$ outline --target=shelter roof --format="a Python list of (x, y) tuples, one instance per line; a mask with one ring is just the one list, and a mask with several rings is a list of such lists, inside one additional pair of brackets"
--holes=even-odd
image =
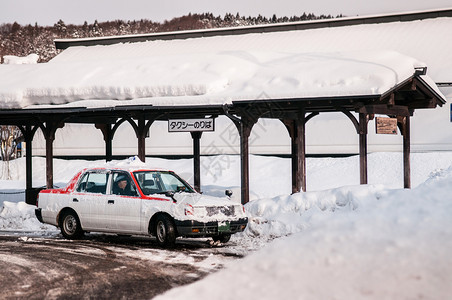
[[(151, 55), (137, 58), (55, 62), (44, 64), (15, 66), (1, 66), (0, 73), (6, 70), (4, 79), (0, 85), (0, 100), (4, 108), (35, 108), (44, 105), (66, 104), (65, 107), (107, 107), (119, 105), (151, 105), (158, 106), (181, 105), (217, 105), (230, 104), (234, 101), (246, 101), (258, 99), (279, 99), (372, 96), (379, 96), (411, 77), (417, 69), (426, 68), (424, 64), (414, 59), (392, 51), (382, 51), (339, 53), (303, 53), (244, 50), (238, 51), (226, 51), (220, 50), (202, 53), (170, 54)], [(153, 47), (152, 41), (133, 46)], [(104, 48), (120, 48), (124, 45), (112, 45)]]

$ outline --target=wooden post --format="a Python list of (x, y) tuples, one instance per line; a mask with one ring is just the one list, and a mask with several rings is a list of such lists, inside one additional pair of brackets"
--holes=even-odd
[(403, 118), (403, 122), (402, 126), (403, 130), (402, 132), (403, 136), (403, 155), (404, 177), (404, 188), (411, 188), (410, 161), (410, 116), (407, 116)]
[[(105, 151), (106, 156), (105, 158), (107, 162), (112, 161), (112, 136), (110, 132), (106, 140), (105, 139), (105, 144), (106, 148)], [(111, 133), (111, 128), (109, 124), (108, 127), (108, 128)]]
[(193, 139), (193, 148), (194, 178), (194, 187), (196, 191), (201, 192), (201, 188), (200, 163), (200, 140), (202, 133), (202, 132), (198, 131), (200, 132), (191, 132), (191, 135)]
[(366, 114), (360, 112), (359, 117), (359, 147), (360, 169), (360, 184), (367, 184), (368, 182), (367, 171), (367, 127), (368, 119)]
[(32, 129), (32, 128), (29, 124), (24, 127), (19, 127), (23, 134), (26, 145), (25, 155), (26, 157), (26, 180), (25, 201), (27, 204), (34, 205), (36, 204), (36, 199), (33, 194), (32, 171), (32, 142), (35, 131), (36, 133), (37, 126)]
[(306, 122), (304, 112), (299, 117), (299, 119), (295, 123), (297, 130), (297, 136), (296, 141), (297, 147), (296, 151), (297, 161), (297, 166), (298, 172), (296, 188), (297, 186), (297, 192), (300, 192), (300, 187), (302, 192), (306, 192), (306, 157), (305, 134), (305, 126)]
[(241, 173), (241, 194), (242, 204), (245, 204), (249, 202), (249, 138), (253, 124), (246, 119), (242, 117), (242, 121), (240, 124), (240, 151)]
[(306, 192), (306, 162), (305, 139), (305, 124), (306, 122), (304, 113), (300, 114), (298, 119), (295, 120), (289, 119), (282, 120), (284, 124), (288, 130), (291, 140), (291, 161), (292, 183), (292, 193), (296, 193), (301, 191)]
[(27, 204), (36, 205), (36, 197), (34, 189), (33, 191), (32, 176), (32, 141), (35, 133), (39, 126), (32, 127), (31, 125), (27, 125), (24, 127), (18, 126), (21, 131), (25, 141), (26, 145), (26, 150), (25, 154), (26, 158), (26, 180), (25, 201)]
[(46, 187), (50, 189), (51, 188), (53, 188), (53, 142), (55, 139), (55, 134), (57, 129), (63, 127), (65, 123), (56, 122), (52, 121), (50, 122), (46, 122), (46, 126), (44, 128), (44, 135), (46, 142)]
[(113, 134), (111, 124), (95, 124), (95, 127), (101, 130), (105, 143), (106, 160), (107, 162), (112, 160), (112, 144)]
[(298, 114), (298, 118), (296, 120), (290, 119), (283, 119), (281, 120), (284, 124), (288, 130), (289, 134), (291, 138), (291, 154), (292, 176), (292, 193), (296, 193), (301, 191), (306, 192), (306, 183), (307, 179), (306, 172), (306, 144), (305, 140), (306, 130), (306, 123), (311, 119), (319, 114), (318, 112), (313, 112), (306, 116), (305, 110), (303, 107)]
[(290, 120), (286, 122), (289, 129), (289, 133), (291, 140), (291, 166), (292, 188), (292, 194), (300, 191), (300, 183), (299, 185), (300, 177), (300, 168), (299, 159), (300, 161), (298, 137), (299, 136), (298, 129), (298, 124), (297, 120)]
[(30, 124), (25, 127), (25, 132), (23, 133), (26, 145), (26, 154), (25, 152), (26, 158), (26, 191), (30, 191), (32, 187), (32, 145), (33, 135)]
[(146, 139), (145, 119), (143, 118), (139, 118), (138, 123), (138, 132), (137, 136), (138, 140), (138, 156), (142, 162), (145, 162), (145, 137)]
[(240, 139), (240, 153), (241, 175), (241, 203), (245, 204), (249, 202), (249, 138), (252, 128), (258, 119), (258, 114), (252, 114), (252, 118), (249, 111), (241, 110), (242, 119), (241, 119), (229, 113), (226, 104), (223, 109), (226, 116), (231, 119), (231, 120), (239, 131)]
[(46, 187), (49, 188), (53, 188), (53, 145), (54, 137), (51, 137), (47, 136), (46, 139)]

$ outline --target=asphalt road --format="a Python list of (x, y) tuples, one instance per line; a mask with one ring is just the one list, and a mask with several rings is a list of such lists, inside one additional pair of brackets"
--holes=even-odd
[(42, 237), (9, 233), (0, 235), (0, 299), (7, 299), (107, 299), (149, 299), (174, 287), (191, 283), (222, 267), (223, 261), (241, 257), (211, 246), (204, 240), (178, 242), (175, 250), (160, 249), (152, 239), (139, 237), (122, 237), (111, 235), (88, 235), (83, 240), (73, 241), (66, 240), (57, 235), (49, 237)]

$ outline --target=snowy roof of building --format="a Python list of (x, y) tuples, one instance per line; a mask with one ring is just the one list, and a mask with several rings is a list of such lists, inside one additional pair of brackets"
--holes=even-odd
[(65, 49), (75, 46), (109, 45), (118, 43), (139, 42), (155, 40), (170, 40), (229, 35), (237, 35), (253, 33), (261, 33), (300, 30), (337, 27), (368, 24), (378, 24), (400, 22), (429, 19), (443, 17), (452, 17), (452, 7), (450, 8), (394, 13), (373, 15), (346, 17), (282, 23), (262, 24), (258, 25), (216, 28), (177, 31), (115, 36), (92, 37), (72, 39), (55, 39), (55, 45), (57, 49)]
[[(84, 46), (70, 47), (48, 63), (32, 65), (0, 65), (0, 108), (35, 108), (44, 105), (62, 105), (72, 107), (109, 107), (119, 105), (220, 105), (237, 101), (248, 101), (260, 98), (285, 99), (367, 96), (381, 96), (414, 75), (416, 69), (428, 67), (428, 73), (435, 82), (452, 82), (452, 60), (447, 59), (452, 51), (452, 41), (446, 37), (452, 30), (452, 18), (447, 17), (408, 22), (402, 22), (304, 30), (171, 40), (159, 40), (103, 46)], [(424, 75), (424, 80), (440, 97), (444, 98), (430, 78)]]

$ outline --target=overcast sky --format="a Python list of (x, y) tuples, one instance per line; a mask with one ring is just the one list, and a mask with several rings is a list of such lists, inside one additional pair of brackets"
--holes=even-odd
[(421, 10), (452, 7), (452, 0), (380, 0), (376, 1), (360, 0), (229, 0), (105, 0), (0, 0), (0, 24), (17, 22), (21, 24), (32, 24), (36, 22), (40, 25), (52, 25), (61, 19), (67, 24), (82, 24), (85, 20), (90, 23), (97, 19), (98, 21), (117, 20), (131, 20), (148, 19), (159, 22), (190, 13), (211, 12), (215, 15), (223, 15), (227, 12), (235, 14), (256, 16), (259, 14), (270, 17), (274, 14), (282, 16), (300, 15), (304, 12), (309, 13), (353, 16), (396, 12)]

